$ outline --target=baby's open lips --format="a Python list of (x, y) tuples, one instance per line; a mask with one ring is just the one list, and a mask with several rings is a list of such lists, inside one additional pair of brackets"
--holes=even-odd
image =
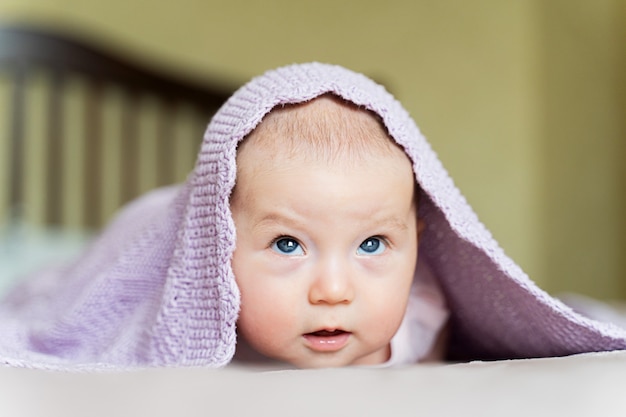
[(303, 336), (309, 348), (315, 351), (322, 352), (333, 352), (342, 349), (348, 342), (352, 333), (341, 329), (322, 329), (316, 331), (304, 334)]

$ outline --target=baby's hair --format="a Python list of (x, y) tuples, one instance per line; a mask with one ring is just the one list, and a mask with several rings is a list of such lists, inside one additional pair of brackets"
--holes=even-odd
[[(358, 161), (373, 154), (391, 155), (402, 149), (389, 135), (378, 115), (332, 94), (325, 94), (309, 102), (279, 106), (266, 115), (261, 123), (240, 145), (240, 151), (249, 142), (256, 142), (271, 150), (283, 152), (294, 158), (315, 158), (330, 164), (341, 162), (349, 167), (351, 161)], [(290, 140), (269, 140), (275, 138), (286, 138)], [(340, 105), (342, 110), (338, 111), (336, 104)]]

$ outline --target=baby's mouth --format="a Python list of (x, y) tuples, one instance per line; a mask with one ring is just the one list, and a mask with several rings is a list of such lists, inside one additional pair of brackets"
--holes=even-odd
[(321, 330), (314, 332), (308, 333), (308, 335), (316, 336), (321, 337), (330, 337), (339, 335), (347, 332), (344, 331), (339, 329), (334, 329), (336, 330)]
[(347, 343), (350, 338), (351, 334), (350, 332), (340, 329), (323, 329), (317, 331), (304, 334), (303, 336), (310, 348), (315, 351), (324, 352), (333, 352), (342, 349)]

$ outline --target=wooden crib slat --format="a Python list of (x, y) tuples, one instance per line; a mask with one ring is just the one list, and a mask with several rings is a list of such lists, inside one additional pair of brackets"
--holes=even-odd
[(85, 197), (83, 205), (85, 224), (88, 228), (95, 228), (101, 225), (101, 195), (102, 181), (101, 174), (102, 152), (102, 113), (101, 109), (102, 97), (102, 84), (96, 80), (88, 84), (85, 117), (85, 130), (84, 139), (88, 144), (85, 148), (83, 171), (85, 190)]
[(11, 131), (12, 127), (11, 123), (12, 111), (13, 81), (14, 77), (7, 73), (0, 72), (0, 227), (8, 224), (10, 217), (10, 211), (12, 206), (11, 199), (11, 181), (12, 169), (14, 162), (11, 157), (11, 153), (13, 142), (11, 139)]
[(194, 165), (197, 156), (199, 143), (199, 138), (195, 136), (196, 132), (195, 123), (195, 112), (193, 107), (189, 103), (185, 103), (178, 106), (173, 123), (173, 140), (176, 144), (176, 151), (173, 156), (175, 182), (179, 182), (184, 181)]
[(49, 81), (48, 102), (47, 109), (48, 113), (47, 130), (47, 163), (48, 171), (42, 182), (45, 186), (43, 192), (45, 196), (45, 221), (47, 224), (58, 225), (62, 222), (63, 199), (62, 201), (62, 182), (64, 166), (62, 156), (64, 151), (63, 136), (63, 108), (62, 104), (63, 86), (63, 77), (58, 71), (54, 70), (49, 75)]
[(11, 156), (9, 159), (9, 169), (10, 181), (8, 182), (9, 188), (9, 217), (15, 217), (19, 216), (16, 212), (23, 203), (23, 176), (22, 167), (24, 159), (24, 145), (23, 140), (24, 136), (25, 104), (25, 73), (19, 69), (12, 71), (13, 80), (12, 105), (12, 117), (10, 143)]
[(161, 186), (176, 182), (175, 176), (176, 140), (174, 136), (174, 124), (176, 120), (176, 104), (169, 100), (164, 100), (160, 102), (159, 113), (157, 123), (157, 137), (155, 138), (156, 148), (156, 162), (155, 169), (156, 185)]
[(136, 161), (136, 166), (138, 194), (142, 194), (158, 186), (157, 177), (157, 170), (162, 169), (158, 164), (158, 154), (157, 149), (160, 132), (159, 131), (160, 104), (158, 99), (154, 96), (150, 94), (144, 94), (138, 102), (139, 104), (137, 117), (138, 119), (138, 126), (137, 135), (135, 139), (138, 152), (138, 157)]
[(120, 156), (121, 164), (121, 179), (120, 183), (121, 195), (121, 202), (126, 203), (136, 196), (138, 192), (138, 179), (136, 174), (139, 154), (137, 141), (138, 131), (138, 124), (136, 116), (138, 109), (138, 97), (135, 91), (128, 91), (125, 96), (123, 106), (123, 118), (122, 122)]
[(62, 102), (63, 110), (63, 120), (64, 130), (62, 164), (63, 168), (62, 191), (61, 197), (63, 201), (62, 224), (67, 227), (78, 230), (85, 226), (83, 205), (85, 189), (85, 177), (83, 167), (85, 148), (88, 144), (85, 135), (86, 84), (85, 80), (78, 77), (71, 77), (66, 80)]
[(101, 220), (102, 224), (106, 223), (115, 213), (122, 204), (122, 197), (121, 193), (122, 187), (121, 155), (122, 151), (122, 125), (124, 109), (124, 91), (118, 86), (114, 85), (110, 85), (102, 92), (102, 145), (100, 175)]
[(49, 142), (47, 133), (49, 120), (47, 107), (50, 93), (49, 79), (44, 72), (32, 73), (27, 79), (25, 94), (24, 108), (28, 109), (27, 116), (28, 123), (24, 123), (23, 152), (23, 163), (21, 173), (23, 180), (22, 213), (23, 217), (28, 223), (40, 226), (46, 224), (47, 198), (46, 183), (45, 179), (49, 173), (48, 160), (47, 155)]

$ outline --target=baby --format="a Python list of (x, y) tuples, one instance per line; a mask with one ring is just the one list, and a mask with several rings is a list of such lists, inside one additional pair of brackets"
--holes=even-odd
[[(241, 293), (241, 309), (238, 323), (239, 337), (236, 358), (251, 359), (246, 344), (260, 354), (304, 368), (354, 365), (401, 364), (442, 357), (441, 347), (434, 349), (434, 342), (445, 321), (446, 315), (442, 296), (434, 282), (426, 277), (415, 277), (419, 236), (424, 224), (417, 217), (417, 194), (411, 162), (404, 151), (391, 139), (376, 115), (334, 96), (325, 95), (309, 102), (274, 109), (239, 147), (237, 158), (237, 182), (231, 198), (231, 209), (237, 232), (236, 247), (232, 262), (233, 271)], [(414, 317), (408, 316), (403, 333), (414, 333), (394, 338), (406, 314), (408, 302)], [(413, 282), (413, 297), (408, 301)]]
[(553, 356), (626, 348), (626, 331), (581, 317), (539, 289), (501, 249), (466, 202), (408, 113), (386, 90), (360, 74), (332, 65), (313, 63), (278, 68), (252, 80), (235, 93), (214, 116), (207, 129), (194, 170), (184, 184), (155, 191), (129, 204), (73, 264), (45, 270), (14, 289), (0, 304), (0, 364), (62, 370), (126, 369), (137, 367), (187, 366), (220, 367), (236, 360), (274, 360), (297, 367), (390, 366), (440, 359), (465, 360)]

